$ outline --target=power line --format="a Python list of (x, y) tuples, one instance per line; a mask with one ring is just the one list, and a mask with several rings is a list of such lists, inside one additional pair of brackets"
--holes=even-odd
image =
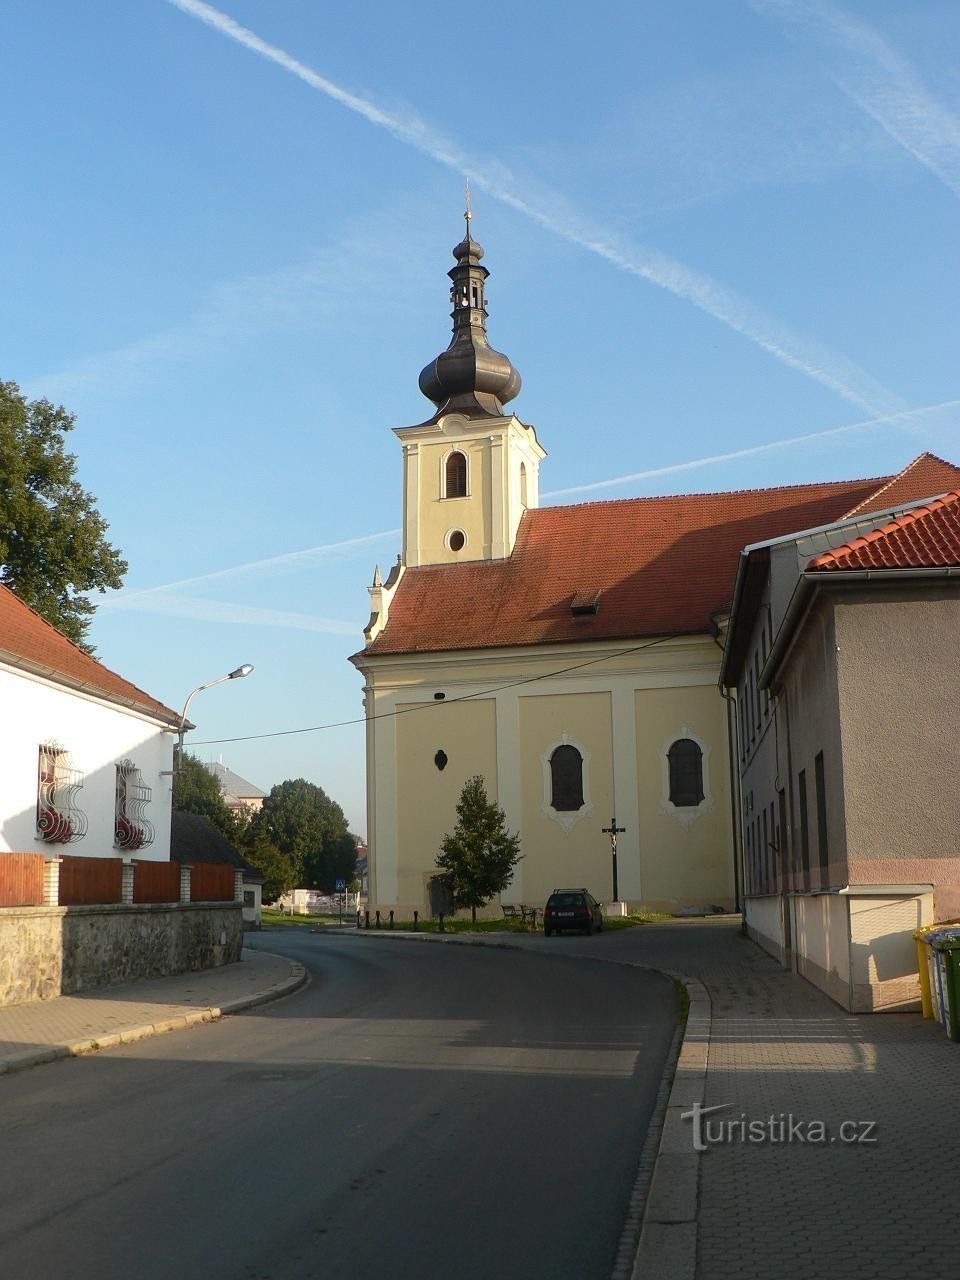
[(611, 659), (625, 656), (651, 648), (671, 640), (681, 638), (688, 633), (681, 632), (659, 637), (650, 641), (563, 668), (533, 676), (526, 677), (450, 699), (426, 702), (401, 709), (353, 719), (297, 729), (281, 730), (228, 738), (197, 741), (191, 746), (216, 745), (318, 732), (365, 723), (369, 721), (397, 717), (404, 714), (432, 709), (490, 695), (500, 691), (564, 675)]

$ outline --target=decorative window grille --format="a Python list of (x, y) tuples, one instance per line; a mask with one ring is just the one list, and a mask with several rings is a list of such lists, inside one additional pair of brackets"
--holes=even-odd
[(447, 457), (445, 472), (445, 498), (463, 497), (467, 495), (467, 463), (465, 455), (458, 451), (454, 451)]
[(704, 800), (702, 750), (697, 742), (689, 738), (682, 738), (674, 742), (668, 751), (670, 800), (676, 807), (695, 807)]
[(46, 743), (39, 746), (36, 832), (46, 843), (63, 844), (76, 842), (87, 833), (87, 816), (79, 806), (77, 796), (83, 785), (83, 774), (72, 766), (68, 751), (55, 743)]
[(561, 812), (577, 811), (584, 806), (583, 783), (583, 759), (576, 747), (567, 744), (556, 747), (550, 758), (551, 784), (551, 804), (554, 810)]
[(140, 771), (131, 760), (125, 759), (116, 766), (115, 834), (114, 847), (124, 851), (136, 851), (153, 842), (155, 834), (152, 824), (146, 819), (144, 811), (152, 796), (152, 790), (144, 785)]

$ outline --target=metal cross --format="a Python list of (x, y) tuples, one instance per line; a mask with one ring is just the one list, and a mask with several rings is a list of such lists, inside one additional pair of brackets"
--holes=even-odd
[(618, 834), (625, 832), (626, 828), (617, 827), (616, 816), (612, 816), (610, 827), (602, 828), (602, 832), (610, 835), (612, 859), (613, 902), (619, 901), (618, 886), (617, 841)]

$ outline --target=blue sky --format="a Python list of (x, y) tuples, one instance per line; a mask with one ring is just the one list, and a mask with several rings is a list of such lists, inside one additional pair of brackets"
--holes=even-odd
[[(446, 273), (462, 231), (463, 176), (472, 180), (475, 234), (486, 248), (490, 340), (520, 368), (525, 387), (512, 407), (548, 448), (541, 489), (561, 502), (781, 484), (889, 473), (926, 447), (960, 462), (960, 403), (955, 324), (960, 183), (960, 10), (949, 0), (852, 0), (844, 6), (795, 0), (669, 0), (551, 8), (502, 0), (460, 11), (438, 3), (332, 5), (300, 0), (239, 0), (220, 10), (194, 0), (6, 0), (0, 15), (0, 221), (4, 251), (0, 376), (76, 411), (79, 470), (131, 566), (125, 590), (102, 600), (91, 634), (104, 662), (176, 708), (195, 685), (248, 661), (255, 674), (200, 695), (191, 708), (194, 744), (359, 719), (362, 682), (345, 658), (361, 646), (374, 563), (386, 569), (399, 551), (400, 451), (391, 429), (429, 416), (416, 376), (450, 338)], [(195, 747), (262, 786), (300, 775), (321, 784), (364, 833), (362, 726)]]

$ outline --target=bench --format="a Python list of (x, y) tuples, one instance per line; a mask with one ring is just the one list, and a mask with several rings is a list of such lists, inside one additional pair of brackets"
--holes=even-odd
[(528, 907), (523, 904), (517, 905), (501, 904), (505, 920), (517, 920), (525, 924), (529, 921), (533, 928), (537, 928), (537, 921), (538, 913), (542, 918), (542, 909), (535, 907)]

